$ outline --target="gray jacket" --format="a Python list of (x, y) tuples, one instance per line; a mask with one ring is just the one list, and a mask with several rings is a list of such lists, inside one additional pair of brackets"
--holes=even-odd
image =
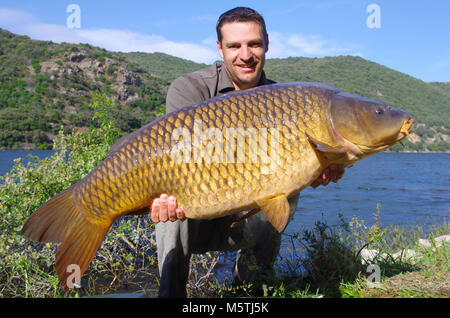
[[(180, 76), (170, 85), (166, 99), (166, 113), (169, 113), (185, 106), (199, 103), (214, 97), (222, 95), (235, 90), (231, 80), (229, 77), (223, 62), (217, 62), (210, 66), (191, 73)], [(264, 71), (263, 70), (258, 86), (275, 83), (275, 82), (266, 78)]]

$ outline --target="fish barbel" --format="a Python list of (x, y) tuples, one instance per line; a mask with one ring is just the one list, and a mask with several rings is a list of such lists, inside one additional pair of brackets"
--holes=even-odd
[(124, 215), (149, 213), (153, 200), (163, 193), (173, 194), (189, 219), (211, 219), (247, 210), (262, 211), (277, 230), (283, 231), (289, 220), (289, 206), (287, 198), (308, 186), (333, 162), (348, 167), (367, 156), (392, 146), (409, 134), (413, 120), (409, 114), (374, 100), (350, 94), (323, 83), (295, 82), (268, 85), (232, 93), (189, 106), (159, 118), (116, 142), (103, 161), (84, 178), (46, 202), (29, 217), (22, 230), (23, 235), (36, 241), (62, 242), (56, 255), (56, 269), (61, 283), (66, 286), (68, 265), (75, 264), (80, 267), (80, 276), (84, 273), (114, 221)]

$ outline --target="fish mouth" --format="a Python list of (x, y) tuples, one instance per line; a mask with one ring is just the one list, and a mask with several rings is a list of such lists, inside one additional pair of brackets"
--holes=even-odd
[(404, 122), (399, 132), (399, 136), (395, 142), (393, 143), (399, 142), (405, 149), (405, 145), (401, 142), (404, 138), (409, 136), (411, 132), (411, 128), (414, 121), (412, 118), (410, 118)]
[(411, 128), (414, 121), (412, 118), (409, 118), (409, 119), (405, 121), (400, 130), (400, 134), (404, 134), (403, 135), (402, 139), (407, 136), (409, 136), (411, 132)]

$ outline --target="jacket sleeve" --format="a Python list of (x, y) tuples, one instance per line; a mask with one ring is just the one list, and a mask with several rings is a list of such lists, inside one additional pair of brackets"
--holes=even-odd
[(178, 77), (170, 86), (166, 98), (166, 114), (174, 111), (186, 106), (202, 102), (208, 98), (202, 90), (204, 84), (200, 83), (200, 79), (193, 78), (185, 75)]

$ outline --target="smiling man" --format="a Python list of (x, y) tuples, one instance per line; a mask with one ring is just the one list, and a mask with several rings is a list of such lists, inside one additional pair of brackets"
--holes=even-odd
[(268, 36), (265, 30), (265, 26), (262, 26), (256, 22), (250, 21), (242, 22), (227, 23), (222, 25), (218, 25), (219, 28), (217, 45), (220, 56), (224, 61), (225, 69), (233, 84), (236, 90), (246, 89), (258, 86), (262, 74), (265, 61), (265, 54), (268, 50)]
[[(189, 271), (191, 253), (203, 253), (207, 251), (226, 251), (239, 250), (233, 270), (234, 282), (238, 284), (246, 282), (257, 285), (273, 273), (273, 265), (280, 248), (281, 235), (267, 220), (263, 213), (259, 213), (241, 222), (231, 229), (231, 224), (240, 218), (246, 212), (212, 220), (197, 220), (185, 219), (182, 207), (177, 207), (175, 197), (165, 194), (153, 201), (151, 217), (156, 224), (156, 235), (160, 281), (159, 297), (186, 297), (186, 284)], [(172, 112), (185, 106), (195, 104), (229, 92), (274, 83), (266, 77), (264, 71), (265, 55), (269, 47), (269, 40), (264, 20), (261, 15), (252, 9), (243, 7), (237, 7), (222, 14), (217, 23), (217, 47), (223, 62), (217, 62), (213, 65), (195, 72), (181, 76), (172, 83), (168, 91), (166, 103), (166, 113)], [(316, 187), (321, 184), (326, 185), (330, 181), (336, 182), (344, 173), (342, 166), (330, 166), (311, 186)], [(289, 198), (291, 216), (295, 211), (299, 194)]]

